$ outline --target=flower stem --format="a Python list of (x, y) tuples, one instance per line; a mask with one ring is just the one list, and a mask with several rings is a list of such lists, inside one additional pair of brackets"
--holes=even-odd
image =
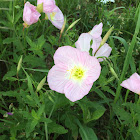
[(132, 54), (135, 44), (137, 36), (139, 32), (140, 26), (140, 9), (139, 12), (137, 23), (135, 30), (135, 32), (131, 42), (131, 44), (128, 50), (125, 60), (122, 72), (120, 79), (118, 83), (118, 86), (116, 91), (116, 95), (114, 101), (115, 104), (119, 98), (121, 92), (121, 88), (122, 88), (120, 85), (123, 80), (126, 73), (128, 69), (130, 60), (132, 58)]

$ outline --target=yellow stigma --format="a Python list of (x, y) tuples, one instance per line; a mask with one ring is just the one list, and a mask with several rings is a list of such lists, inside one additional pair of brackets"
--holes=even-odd
[(71, 79), (78, 80), (82, 80), (83, 79), (85, 75), (85, 71), (82, 67), (78, 66), (73, 67), (70, 71), (70, 79), (73, 78)]
[(50, 15), (52, 21), (53, 21), (56, 14), (56, 12), (52, 12)]

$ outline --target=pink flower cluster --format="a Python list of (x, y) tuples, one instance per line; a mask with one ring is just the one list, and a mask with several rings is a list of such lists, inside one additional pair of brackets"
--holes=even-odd
[[(48, 74), (47, 80), (50, 88), (51, 89), (57, 92), (64, 94), (69, 100), (73, 102), (81, 99), (86, 95), (87, 95), (92, 87), (93, 83), (99, 78), (101, 70), (101, 67), (99, 61), (103, 61), (102, 57), (98, 59), (95, 57), (101, 57), (105, 56), (107, 57), (110, 55), (112, 48), (106, 43), (100, 48), (99, 48), (102, 38), (101, 39), (102, 27), (102, 22), (98, 25), (94, 26), (90, 33), (85, 33), (81, 34), (78, 40), (75, 44), (77, 48), (74, 48), (70, 46), (64, 46), (57, 49), (54, 55), (54, 61), (55, 65), (51, 68)], [(94, 51), (92, 52), (93, 56), (90, 56), (89, 51), (91, 47)], [(93, 43), (91, 45), (91, 41), (92, 39)], [(97, 54), (94, 56), (95, 52)]]
[[(37, 2), (37, 6), (41, 8), (44, 13), (45, 13), (48, 18), (56, 28), (61, 29), (63, 25), (64, 21), (64, 17), (62, 12), (61, 11), (55, 3), (55, 0), (38, 0)], [(24, 26), (27, 27), (30, 25), (34, 24), (35, 23), (39, 20), (39, 18), (41, 15), (37, 9), (37, 7), (33, 5), (28, 2), (26, 2), (24, 6), (23, 16)]]
[[(79, 38), (77, 42), (75, 43), (76, 47), (82, 51), (90, 52), (88, 51), (92, 48), (93, 49), (92, 54), (94, 56), (99, 59), (99, 62), (103, 61), (103, 58), (98, 58), (99, 57), (108, 57), (110, 54), (112, 50), (112, 49), (106, 42), (100, 49), (99, 47), (101, 43), (102, 39), (101, 37), (103, 24), (101, 22), (99, 25), (95, 25), (92, 30), (88, 33), (82, 33)], [(91, 43), (92, 40), (92, 45)]]

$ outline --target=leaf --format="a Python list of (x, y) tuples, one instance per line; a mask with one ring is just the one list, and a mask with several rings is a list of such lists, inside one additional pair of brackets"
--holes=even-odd
[(11, 37), (7, 38), (3, 40), (3, 44), (9, 44), (13, 42), (16, 42), (18, 40), (15, 38), (9, 38)]
[(126, 41), (124, 41), (126, 40), (122, 38), (117, 36), (109, 36), (116, 39), (117, 39), (124, 45), (126, 52), (128, 51), (128, 47), (129, 47)]
[(32, 109), (32, 112), (31, 113), (33, 118), (37, 120), (38, 120), (41, 118), (37, 116), (39, 115), (35, 112), (36, 111)]
[(76, 116), (70, 114), (66, 114), (65, 125), (65, 126), (71, 130), (72, 131), (72, 135), (74, 139), (77, 139), (78, 135), (78, 128), (76, 122), (75, 124), (75, 119), (77, 119)]
[(79, 131), (82, 138), (82, 140), (98, 140), (98, 139), (93, 129), (83, 125), (78, 121), (80, 120), (76, 120), (76, 121), (80, 128)]
[(131, 114), (123, 109), (123, 106), (119, 106), (118, 104), (112, 104), (112, 107), (114, 112), (118, 118), (121, 124), (126, 124), (127, 125), (132, 123), (130, 122), (133, 122), (131, 115)]
[(44, 35), (43, 35), (39, 37), (38, 40), (38, 46), (41, 48), (44, 44), (46, 40), (45, 41)]
[(48, 124), (48, 129), (49, 133), (53, 133), (64, 134), (68, 132), (67, 128), (66, 130), (62, 125), (59, 125), (54, 122)]
[(26, 134), (26, 138), (28, 138), (29, 137), (31, 132), (33, 131), (35, 127), (38, 123), (38, 120), (35, 119), (31, 121), (30, 119), (26, 125), (26, 129), (25, 130)]
[(27, 68), (23, 68), (25, 69), (33, 71), (35, 71), (47, 73), (49, 72), (49, 70), (41, 69), (35, 69)]
[(5, 96), (14, 97), (18, 97), (19, 95), (20, 94), (16, 92), (18, 91), (8, 91), (4, 92), (0, 92), (0, 95)]
[[(20, 10), (20, 12), (16, 14), (14, 24), (16, 24), (19, 19), (22, 15), (22, 10)], [(15, 6), (17, 9), (18, 4), (17, 6)]]
[(80, 101), (82, 102), (79, 102), (80, 107), (82, 108), (83, 114), (83, 119), (85, 123), (87, 123), (93, 120), (96, 120), (100, 118), (104, 113), (106, 109), (101, 105), (99, 103), (95, 102), (85, 101), (87, 102)]
[(33, 42), (32, 41), (28, 36), (26, 36), (26, 40), (29, 45), (34, 48), (35, 46), (36, 48), (36, 44)]

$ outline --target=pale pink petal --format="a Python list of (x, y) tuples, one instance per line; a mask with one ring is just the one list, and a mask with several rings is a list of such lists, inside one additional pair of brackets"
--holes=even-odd
[(54, 63), (57, 64), (61, 63), (66, 65), (67, 64), (75, 64), (84, 62), (86, 57), (88, 58), (89, 56), (90, 55), (86, 52), (82, 52), (79, 50), (70, 46), (65, 46), (58, 48), (54, 55)]
[(37, 0), (37, 5), (38, 5), (42, 3), (43, 3), (43, 12), (47, 14), (48, 13), (52, 12), (54, 9), (56, 5), (55, 4), (55, 0)]
[(76, 84), (71, 81), (69, 81), (66, 85), (64, 89), (65, 96), (71, 101), (74, 102), (81, 99), (86, 95), (88, 94), (92, 86), (92, 84), (86, 85), (88, 84), (81, 84), (83, 85)]
[(87, 84), (93, 84), (93, 82), (94, 82), (99, 78), (101, 70), (101, 67), (99, 61), (95, 58), (97, 57), (91, 56), (90, 55), (86, 62), (84, 66), (88, 68), (88, 70), (86, 74), (87, 77), (84, 82)]
[(97, 58), (98, 58), (99, 61), (99, 62), (103, 61), (103, 58), (99, 58), (97, 57), (109, 57), (110, 53), (111, 53), (112, 49), (106, 42), (97, 52), (95, 56)]
[(95, 38), (99, 38), (100, 37), (102, 33), (102, 29), (103, 25), (101, 22), (99, 25), (95, 25), (91, 31), (88, 33), (90, 34)]
[(136, 93), (140, 95), (140, 76), (136, 73), (134, 73), (134, 74), (130, 76), (131, 77), (121, 83), (121, 86), (132, 91), (132, 92)]
[(68, 67), (67, 69), (67, 66), (59, 64), (58, 64), (54, 66), (50, 69), (50, 70), (48, 74), (47, 79), (50, 89), (51, 89), (60, 93), (64, 93), (64, 88), (66, 84), (69, 80), (66, 75)]
[(36, 10), (36, 6), (33, 5), (28, 2), (26, 2), (24, 6), (23, 17), (23, 21), (28, 25), (30, 25), (37, 22), (39, 19), (39, 17), (42, 15)]
[(56, 28), (61, 29), (64, 23), (64, 16), (61, 10), (56, 6), (55, 7), (51, 13), (46, 13), (48, 17), (48, 18), (51, 22)]
[(90, 43), (92, 39), (92, 36), (90, 34), (86, 33), (82, 33), (75, 44), (77, 49), (80, 49), (78, 50), (89, 52), (90, 48), (91, 48), (91, 44)]
[(92, 53), (94, 56), (94, 54), (97, 50), (99, 47), (101, 43), (102, 39), (100, 36), (99, 38), (95, 39), (94, 37), (93, 39), (93, 43), (91, 47), (93, 49)]
[(42, 4), (40, 3), (44, 3), (44, 0), (37, 0), (37, 5)]

